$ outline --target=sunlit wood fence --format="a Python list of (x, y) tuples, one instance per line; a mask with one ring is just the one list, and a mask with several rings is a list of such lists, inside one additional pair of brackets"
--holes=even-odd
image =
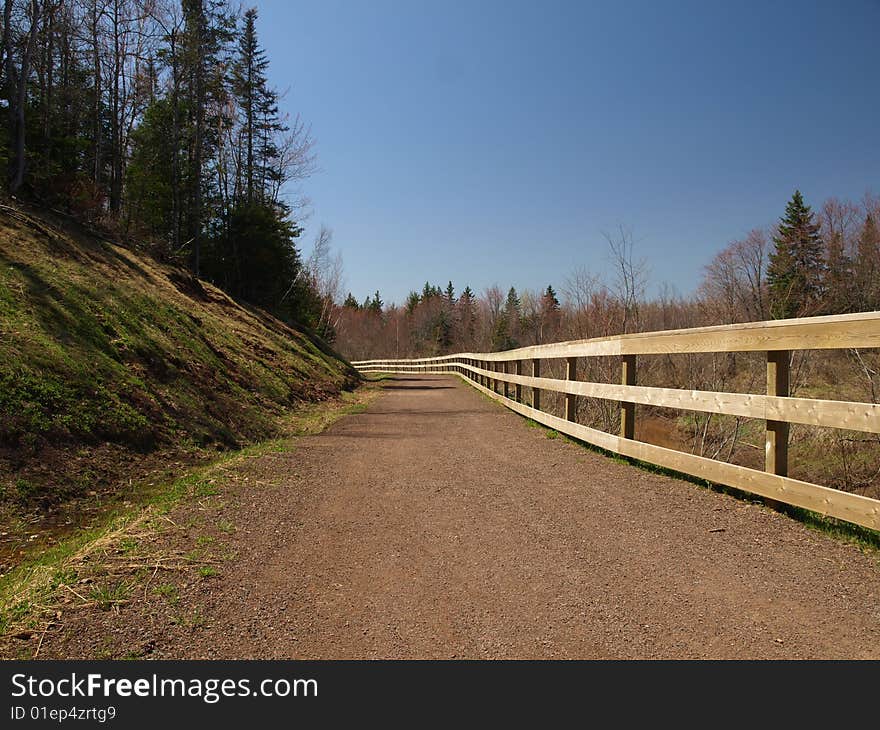
[[(614, 453), (653, 464), (877, 530), (880, 529), (880, 500), (798, 480), (788, 476), (789, 426), (794, 423), (880, 434), (880, 404), (789, 397), (789, 372), (792, 350), (880, 348), (880, 312), (847, 315), (794, 319), (628, 335), (541, 345), (494, 353), (463, 353), (435, 358), (370, 360), (352, 363), (361, 372), (455, 374), (514, 411), (555, 430)], [(760, 419), (766, 422), (766, 454), (763, 471), (634, 440), (637, 404)], [(749, 394), (637, 386), (637, 358), (641, 355), (748, 352), (766, 352), (767, 393)], [(620, 403), (620, 433), (614, 434), (576, 423), (576, 399), (582, 397), (606, 399)], [(620, 359), (620, 385), (577, 380), (579, 359), (614, 356)], [(565, 417), (555, 416), (541, 409), (541, 391), (565, 393)], [(541, 378), (541, 360), (558, 360), (566, 362), (566, 379)]]

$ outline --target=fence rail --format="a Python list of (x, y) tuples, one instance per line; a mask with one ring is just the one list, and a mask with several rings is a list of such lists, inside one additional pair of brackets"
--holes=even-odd
[[(795, 423), (880, 434), (880, 408), (878, 404), (791, 397), (789, 393), (789, 370), (792, 350), (880, 348), (880, 312), (856, 314), (774, 321), (639, 334), (547, 344), (494, 353), (463, 353), (432, 358), (364, 360), (352, 363), (361, 372), (454, 374), (514, 411), (565, 434), (613, 452), (857, 524), (880, 531), (880, 500), (801, 481), (788, 476), (789, 424)], [(765, 421), (765, 470), (761, 471), (639, 441), (634, 439), (637, 404), (759, 419)], [(767, 393), (747, 394), (640, 386), (636, 384), (637, 356), (699, 353), (767, 352)], [(576, 422), (576, 400), (580, 396), (620, 402), (620, 434), (612, 434)], [(578, 358), (619, 356), (621, 364), (620, 385), (577, 380)], [(555, 416), (540, 409), (541, 391), (565, 394), (565, 417)], [(547, 378), (540, 375), (541, 360), (565, 360), (566, 379)], [(524, 402), (524, 388), (530, 391), (529, 403)], [(532, 373), (522, 374), (526, 365)]]

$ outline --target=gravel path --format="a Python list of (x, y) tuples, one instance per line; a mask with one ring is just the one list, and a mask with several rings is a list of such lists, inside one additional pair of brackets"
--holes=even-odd
[[(880, 566), (878, 555), (814, 531), (769, 509), (613, 461), (533, 427), (452, 377), (416, 376), (383, 381), (384, 392), (366, 412), (345, 418), (324, 434), (300, 440), (294, 450), (250, 460), (237, 477), (240, 487), (222, 515), (240, 527), (227, 542), (237, 554), (220, 577), (188, 587), (186, 603), (204, 619), (196, 628), (171, 627), (163, 613), (145, 605), (105, 620), (104, 635), (117, 633), (120, 645), (148, 641), (150, 656), (194, 658), (880, 658)], [(75, 654), (60, 636), (45, 650), (50, 654)]]

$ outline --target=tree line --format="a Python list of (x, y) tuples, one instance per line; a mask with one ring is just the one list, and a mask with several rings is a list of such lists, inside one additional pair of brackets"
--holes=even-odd
[(284, 318), (320, 327), (326, 305), (296, 245), (303, 230), (298, 222), (304, 201), (292, 188), (315, 170), (315, 155), (310, 130), (299, 118), (288, 119), (279, 110), (279, 94), (268, 82), (269, 59), (259, 41), (257, 9), (240, 12), (223, 0), (4, 0), (0, 74), (6, 124), (0, 130), (0, 150), (8, 194), (67, 214), (112, 233), (120, 240), (146, 242), (159, 257), (186, 263), (194, 275), (212, 281), (236, 297), (266, 308)]
[(831, 198), (814, 212), (796, 190), (777, 224), (754, 230), (723, 248), (706, 267), (701, 285), (692, 296), (684, 297), (661, 285), (658, 295), (647, 297), (649, 278), (647, 261), (636, 257), (631, 233), (624, 228), (605, 236), (613, 275), (598, 276), (582, 268), (572, 272), (564, 279), (560, 296), (551, 284), (539, 291), (491, 286), (477, 296), (468, 285), (457, 297), (452, 281), (442, 288), (428, 282), (419, 290), (412, 291), (403, 304), (385, 305), (378, 291), (361, 303), (351, 294), (334, 307), (333, 318), (339, 351), (353, 359), (380, 357), (423, 357), (463, 351), (495, 351), (562, 340), (605, 336), (635, 332), (880, 309), (880, 199), (870, 196), (858, 202)]

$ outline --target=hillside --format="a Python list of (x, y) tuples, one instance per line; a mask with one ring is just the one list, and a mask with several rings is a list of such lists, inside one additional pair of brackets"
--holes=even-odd
[(283, 432), (283, 416), (295, 405), (324, 399), (356, 385), (357, 373), (320, 340), (286, 325), (262, 311), (238, 303), (218, 289), (182, 271), (96, 237), (66, 222), (4, 205), (0, 209), (0, 504), (5, 513), (46, 508), (74, 496), (104, 494), (171, 460), (203, 458), (208, 452), (233, 448)]

